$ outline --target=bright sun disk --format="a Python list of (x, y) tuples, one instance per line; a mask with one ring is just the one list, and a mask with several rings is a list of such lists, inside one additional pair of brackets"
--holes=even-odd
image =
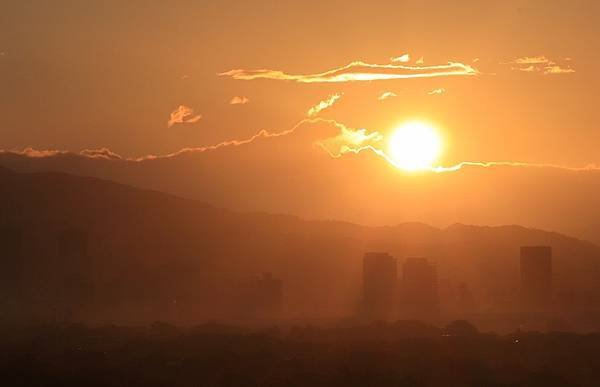
[(393, 162), (400, 168), (407, 171), (414, 171), (425, 170), (431, 168), (440, 155), (442, 146), (440, 136), (432, 126), (423, 122), (412, 121), (403, 124), (393, 131), (389, 141), (389, 155)]

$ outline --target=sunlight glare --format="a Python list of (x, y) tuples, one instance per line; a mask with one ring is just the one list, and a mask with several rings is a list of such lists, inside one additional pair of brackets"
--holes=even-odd
[(406, 171), (412, 172), (422, 170), (430, 169), (432, 165), (440, 156), (442, 145), (440, 136), (431, 125), (423, 122), (416, 121), (412, 121), (403, 124), (394, 130), (389, 141), (389, 155), (396, 166)]

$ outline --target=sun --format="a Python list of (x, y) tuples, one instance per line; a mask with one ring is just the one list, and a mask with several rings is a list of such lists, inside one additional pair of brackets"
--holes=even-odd
[(416, 121), (410, 121), (401, 125), (393, 131), (388, 143), (389, 151), (389, 155), (393, 163), (398, 167), (406, 171), (414, 172), (431, 168), (440, 155), (442, 148), (442, 142), (439, 135), (433, 126), (424, 122)]

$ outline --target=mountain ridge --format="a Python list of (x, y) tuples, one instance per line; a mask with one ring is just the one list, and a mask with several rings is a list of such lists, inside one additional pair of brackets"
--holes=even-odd
[[(362, 255), (368, 251), (385, 251), (400, 259), (413, 256), (424, 256), (437, 263), (439, 277), (445, 294), (453, 295), (460, 283), (467, 283), (478, 295), (483, 309), (501, 312), (503, 295), (515, 293), (519, 286), (519, 245), (549, 245), (553, 248), (556, 290), (559, 294), (572, 292), (599, 295), (600, 248), (592, 243), (556, 233), (516, 226), (491, 226), (453, 225), (442, 229), (417, 222), (375, 227), (357, 225), (349, 222), (304, 220), (296, 216), (232, 211), (201, 202), (151, 190), (145, 190), (110, 181), (55, 172), (19, 173), (0, 170), (0, 227), (20, 229), (27, 243), (23, 244), (24, 265), (31, 280), (30, 287), (38, 298), (51, 289), (52, 279), (65, 265), (55, 246), (63, 229), (83, 229), (88, 236), (88, 250), (93, 269), (85, 273), (107, 292), (105, 303), (133, 301), (138, 297), (161, 300), (168, 294), (200, 298), (199, 304), (213, 305), (216, 296), (208, 290), (268, 271), (284, 281), (288, 303), (293, 306), (292, 316), (338, 317), (352, 314), (361, 298)], [(209, 307), (199, 307), (185, 317), (190, 320), (211, 317), (203, 314)], [(150, 312), (137, 311), (127, 319), (149, 318)], [(5, 264), (10, 257), (4, 256), (2, 260)]]

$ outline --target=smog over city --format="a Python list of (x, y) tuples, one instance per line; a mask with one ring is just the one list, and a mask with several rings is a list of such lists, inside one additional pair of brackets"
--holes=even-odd
[(160, 2), (6, 0), (0, 9), (0, 384), (11, 386), (600, 386), (600, 112), (597, 93), (600, 88), (600, 2), (592, 0), (322, 1), (179, 0)]

